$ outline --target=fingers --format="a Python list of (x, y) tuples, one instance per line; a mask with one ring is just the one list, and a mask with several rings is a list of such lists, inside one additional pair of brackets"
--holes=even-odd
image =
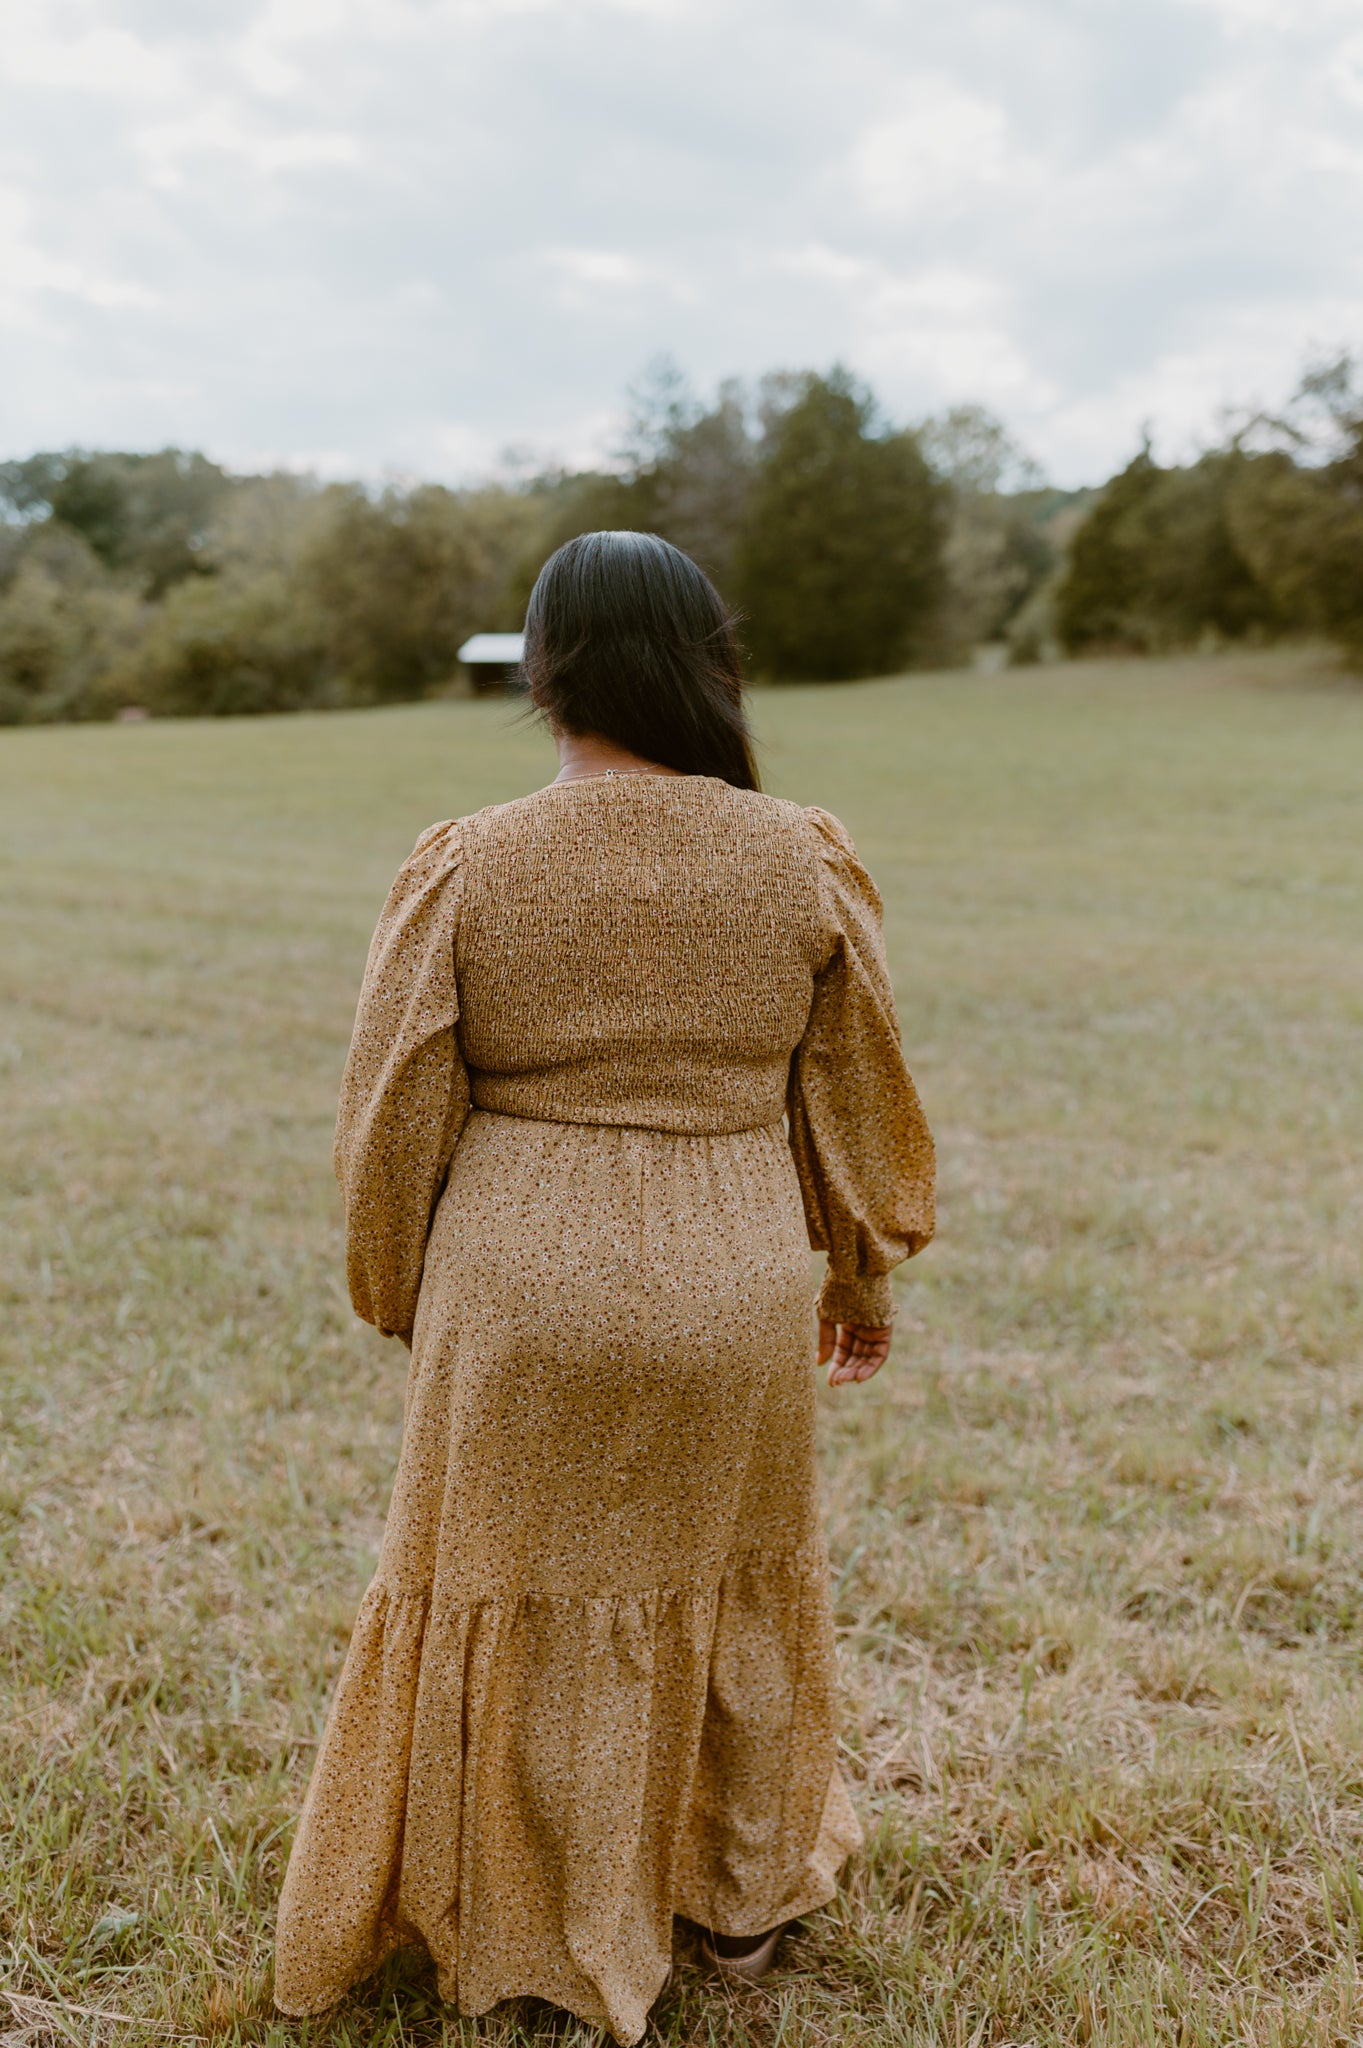
[(830, 1386), (863, 1382), (870, 1379), (884, 1363), (889, 1354), (891, 1331), (888, 1327), (868, 1327), (838, 1324), (830, 1354), (821, 1354), (820, 1363), (825, 1355), (831, 1355), (833, 1362), (827, 1379)]
[(821, 1367), (833, 1356), (837, 1332), (835, 1323), (820, 1319), (817, 1357), (816, 1364)]

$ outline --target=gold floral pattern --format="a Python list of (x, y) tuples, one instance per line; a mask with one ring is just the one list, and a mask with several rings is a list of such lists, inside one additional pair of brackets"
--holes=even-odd
[(932, 1143), (901, 1053), (874, 889), (836, 819), (707, 778), (634, 776), (568, 782), (427, 832), (398, 876), (373, 940), (342, 1092), (337, 1138), (352, 1297), (358, 1313), (412, 1345), (403, 1448), (379, 1565), (357, 1621), (294, 1844), (279, 1913), (276, 2000), (290, 2014), (322, 2011), (402, 1941), (425, 1944), (446, 1997), (471, 2015), (514, 1995), (538, 1995), (635, 2043), (669, 1970), (674, 1913), (734, 1936), (758, 1932), (827, 1901), (859, 1830), (836, 1765), (832, 1621), (815, 1470), (809, 1243), (830, 1251), (820, 1307), (836, 1321), (887, 1322), (890, 1269), (932, 1235)]

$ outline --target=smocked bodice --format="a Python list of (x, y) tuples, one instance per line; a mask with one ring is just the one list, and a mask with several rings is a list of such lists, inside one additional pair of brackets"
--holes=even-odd
[(492, 808), (460, 824), (460, 911), (454, 950), (460, 1009), (459, 1038), (475, 1107), (535, 1118), (709, 1133), (755, 1128), (782, 1117), (791, 1057), (805, 1030), (816, 981), (836, 938), (825, 907), (815, 835), (800, 808), (704, 778), (633, 775), (557, 784), (517, 803)]
[(892, 1313), (888, 1271), (932, 1234), (932, 1143), (901, 1052), (875, 889), (836, 818), (704, 777), (637, 775), (571, 781), (430, 829), (400, 872), (374, 935), (342, 1092), (336, 1162), (346, 1200), (351, 1287), (357, 1310), (388, 1330), (410, 1330), (434, 1203), (470, 1107), (533, 1120), (718, 1135), (774, 1125), (785, 1111), (812, 1243), (830, 1251), (823, 1310), (836, 1319), (874, 1324)]

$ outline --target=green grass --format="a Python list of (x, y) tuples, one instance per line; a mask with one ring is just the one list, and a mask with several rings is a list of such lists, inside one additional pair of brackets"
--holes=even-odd
[[(821, 1396), (845, 1688), (845, 1757), (870, 1841), (837, 1906), (811, 1920), (768, 1985), (728, 1999), (683, 1961), (656, 2013), (656, 2038), (678, 2044), (1354, 2044), (1363, 2034), (1363, 1482), (1360, 1239), (1363, 1235), (1363, 696), (1301, 658), (1259, 656), (763, 693), (768, 784), (841, 813), (883, 885), (906, 1043), (941, 1145), (941, 1236), (907, 1281), (892, 1364), (871, 1387)], [(397, 1964), (326, 2023), (282, 2022), (268, 2005), (272, 1913), (292, 1824), (354, 1609), (374, 1559), (398, 1442), (406, 1354), (354, 1323), (344, 1296), (329, 1151), (334, 1098), (368, 934), (392, 872), (423, 825), (548, 779), (547, 742), (477, 701), (301, 719), (21, 731), (0, 741), (3, 1235), (0, 1239), (0, 1668), (3, 1684), (0, 2036), (6, 2043), (513, 2044), (591, 2038), (561, 2015), (512, 2007), (475, 2026), (440, 2010), (423, 1969)]]

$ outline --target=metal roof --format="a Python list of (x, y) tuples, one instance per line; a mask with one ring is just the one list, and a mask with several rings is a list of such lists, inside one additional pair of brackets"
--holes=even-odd
[(461, 661), (472, 664), (487, 663), (513, 664), (521, 661), (524, 638), (523, 633), (477, 633), (464, 642), (458, 650), (458, 656)]

